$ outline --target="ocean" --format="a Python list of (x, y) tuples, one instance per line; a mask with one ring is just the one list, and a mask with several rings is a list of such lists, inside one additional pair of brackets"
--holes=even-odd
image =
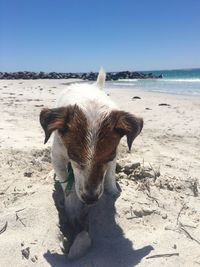
[(181, 95), (187, 95), (200, 96), (200, 69), (183, 69), (181, 70), (173, 70), (143, 71), (146, 73), (152, 73), (160, 75), (160, 74), (164, 75), (162, 79), (138, 79), (122, 80), (107, 82), (107, 86), (113, 88), (133, 88), (148, 91), (166, 93)]

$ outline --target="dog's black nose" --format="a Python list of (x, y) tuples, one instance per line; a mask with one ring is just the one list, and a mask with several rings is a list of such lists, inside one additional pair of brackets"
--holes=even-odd
[(83, 201), (87, 204), (90, 205), (90, 204), (94, 204), (98, 199), (98, 195), (96, 194), (82, 194), (82, 196), (81, 196)]

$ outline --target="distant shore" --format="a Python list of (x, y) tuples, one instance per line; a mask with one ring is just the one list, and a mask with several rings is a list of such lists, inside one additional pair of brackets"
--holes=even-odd
[[(17, 72), (0, 72), (0, 79), (6, 79), (4, 80), (15, 79), (26, 79), (24, 80), (33, 79), (80, 79), (92, 81), (96, 81), (98, 73), (97, 72), (77, 73), (70, 73), (50, 72), (37, 72), (23, 71), (19, 71)], [(157, 75), (150, 72), (150, 73), (139, 72), (125, 71), (121, 71), (119, 72), (107, 72), (106, 76), (106, 80), (109, 81), (113, 81), (123, 79), (149, 79), (149, 78), (153, 79), (162, 78), (162, 74)]]

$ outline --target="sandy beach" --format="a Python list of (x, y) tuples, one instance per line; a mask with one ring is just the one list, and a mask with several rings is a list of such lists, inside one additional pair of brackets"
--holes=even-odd
[(58, 211), (55, 206), (55, 198), (59, 198), (59, 194), (55, 186), (50, 158), (50, 143), (43, 145), (44, 135), (39, 123), (39, 112), (44, 107), (53, 107), (58, 93), (74, 80), (65, 80), (0, 80), (0, 106), (1, 110), (0, 131), (0, 256), (0, 266), (15, 267), (33, 266), (72, 267), (117, 267), (148, 266), (152, 267), (163, 266), (183, 266), (187, 267), (200, 265), (200, 163), (200, 97), (186, 96), (179, 96), (161, 93), (146, 92), (132, 89), (106, 89), (107, 93), (122, 109), (143, 117), (144, 121), (144, 127), (142, 133), (134, 142), (132, 152), (128, 153), (125, 138), (121, 143), (119, 150), (117, 171), (116, 176), (122, 191), (120, 197), (115, 201), (105, 194), (91, 213), (91, 232), (93, 243), (91, 250), (82, 258), (70, 263), (60, 249), (60, 236)]

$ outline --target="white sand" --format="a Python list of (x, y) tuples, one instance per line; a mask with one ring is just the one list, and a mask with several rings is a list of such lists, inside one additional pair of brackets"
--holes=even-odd
[[(0, 230), (7, 221), (7, 229), (0, 236), (0, 266), (14, 267), (33, 266), (48, 266), (59, 267), (63, 266), (90, 267), (174, 266), (200, 266), (200, 194), (199, 190), (200, 158), (200, 98), (153, 93), (122, 89), (113, 89), (107, 90), (112, 98), (124, 109), (144, 117), (144, 128), (141, 135), (135, 140), (131, 154), (127, 153), (127, 149), (125, 139), (121, 143), (119, 157), (119, 164), (122, 169), (117, 175), (122, 192), (115, 204), (111, 197), (105, 195), (91, 213), (91, 233), (93, 237), (93, 246), (87, 255), (77, 261), (69, 262), (60, 250), (59, 243), (58, 213), (52, 197), (54, 187), (49, 156), (50, 143), (43, 145), (44, 136), (38, 118), (40, 111), (43, 106), (53, 107), (57, 93), (65, 87), (66, 80), (0, 80), (0, 105), (1, 109), (0, 134)], [(148, 259), (145, 257), (166, 253), (179, 253), (179, 256), (164, 257)], [(141, 168), (130, 171), (130, 163), (141, 163)], [(28, 259), (22, 257), (22, 250), (28, 247), (30, 252)], [(171, 106), (159, 106), (160, 103), (167, 103)], [(132, 96), (138, 96), (142, 98), (133, 100)], [(116, 214), (114, 214), (114, 203), (116, 208)], [(159, 171), (160, 177), (155, 176)]]

